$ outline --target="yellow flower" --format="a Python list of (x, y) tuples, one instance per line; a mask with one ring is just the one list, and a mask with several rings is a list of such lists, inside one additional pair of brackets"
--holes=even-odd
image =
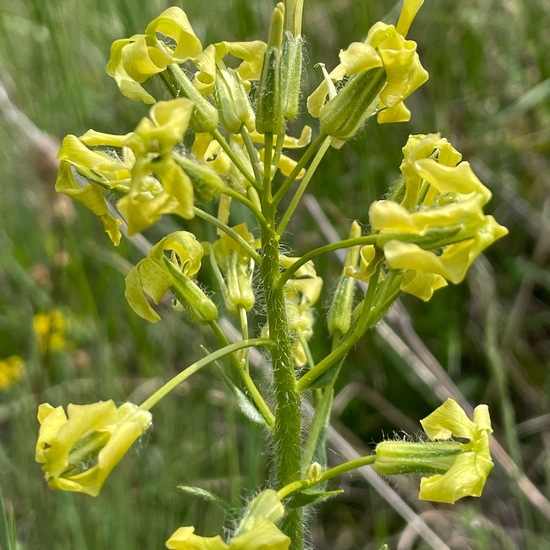
[[(402, 102), (428, 79), (428, 74), (421, 65), (416, 49), (416, 42), (404, 39), (412, 21), (424, 0), (406, 0), (397, 26), (389, 25), (379, 22), (370, 29), (365, 42), (353, 42), (347, 49), (340, 52), (340, 63), (329, 75), (323, 70), (326, 78), (309, 97), (307, 102), (309, 113), (320, 119), (322, 132), (337, 139), (337, 145), (351, 138), (367, 119), (378, 112), (378, 123), (409, 121), (410, 113)], [(334, 84), (348, 78), (341, 89), (337, 91)], [(325, 103), (328, 94), (329, 100)]]
[(250, 502), (233, 538), (226, 544), (219, 536), (211, 537), (202, 537), (194, 534), (194, 527), (183, 527), (174, 532), (166, 543), (166, 547), (172, 550), (287, 550), (290, 545), (290, 539), (276, 527), (275, 523), (284, 515), (284, 509), (276, 492), (272, 490), (265, 490)]
[[(185, 13), (180, 8), (172, 7), (166, 10), (149, 24), (144, 34), (137, 34), (127, 39), (121, 39), (114, 42), (111, 49), (111, 56), (107, 66), (107, 72), (117, 83), (123, 95), (131, 99), (151, 104), (156, 100), (140, 85), (152, 76), (165, 70), (170, 63), (181, 63), (188, 59), (199, 55), (202, 50), (202, 45), (193, 30)], [(160, 39), (162, 35), (166, 37), (167, 41)]]
[(140, 409), (134, 404), (126, 403), (117, 408), (112, 400), (85, 405), (69, 405), (66, 414), (62, 407), (53, 407), (47, 403), (41, 404), (38, 410), (38, 417), (40, 428), (36, 449), (36, 461), (43, 464), (46, 479), (50, 488), (84, 493), (97, 497), (107, 477), (131, 446), (150, 427), (152, 417), (150, 412)]
[(159, 102), (152, 107), (150, 117), (142, 119), (135, 131), (127, 139), (125, 145), (133, 151), (135, 158), (131, 172), (131, 183), (127, 194), (118, 201), (117, 207), (128, 223), (128, 231), (130, 235), (143, 231), (159, 220), (163, 214), (176, 214), (186, 219), (194, 218), (194, 199), (193, 186), (190, 178), (175, 160), (172, 152), (175, 145), (181, 142), (188, 127), (193, 107), (192, 101), (182, 98), (169, 101)]
[(403, 149), (404, 159), (401, 165), (402, 177), (390, 195), (390, 199), (374, 202), (368, 210), (372, 231), (379, 235), (378, 246), (383, 248), (387, 264), (392, 269), (406, 270), (400, 289), (428, 301), (435, 290), (445, 285), (447, 280), (456, 284), (463, 280), (471, 264), (488, 246), (507, 233), (507, 229), (498, 224), (493, 217), (484, 214), (483, 207), (491, 199), (491, 193), (476, 176), (467, 162), (461, 160), (461, 156), (448, 141), (437, 134), (411, 136)]
[(97, 151), (88, 149), (84, 142), (86, 137), (92, 132), (95, 136), (102, 135), (102, 145), (108, 147), (117, 145), (122, 147), (126, 136), (109, 136), (90, 131), (79, 138), (73, 135), (69, 135), (65, 137), (58, 155), (60, 166), (56, 184), (56, 190), (81, 203), (99, 217), (105, 230), (114, 244), (118, 245), (121, 238), (120, 226), (122, 222), (110, 214), (105, 197), (105, 189), (128, 188), (130, 181), (130, 167), (125, 161), (110, 150)]
[[(80, 137), (68, 136), (64, 139), (59, 155), (61, 162), (56, 189), (82, 203), (100, 217), (106, 231), (115, 245), (119, 244), (121, 236), (120, 229), (121, 221), (110, 214), (106, 198), (108, 194), (121, 197), (115, 205), (127, 222), (129, 235), (143, 231), (159, 220), (165, 214), (176, 214), (187, 220), (194, 217), (194, 201), (196, 188), (199, 200), (207, 201), (220, 194), (225, 184), (219, 175), (204, 162), (193, 160), (175, 152), (174, 148), (183, 141), (193, 109), (193, 103), (184, 97), (168, 101), (157, 102), (151, 109), (149, 117), (141, 120), (134, 132), (121, 136), (106, 134), (90, 130)], [(120, 155), (115, 152), (115, 148), (121, 149)]]
[(23, 358), (18, 355), (13, 355), (0, 360), (0, 389), (6, 389), (12, 386), (21, 378), (24, 362)]
[(465, 496), (481, 496), (487, 478), (494, 465), (490, 456), (489, 435), (493, 432), (487, 405), (480, 405), (475, 408), (473, 422), (468, 418), (466, 414), (454, 400), (449, 398), (437, 410), (420, 422), (429, 438), (433, 440), (447, 440), (453, 437), (470, 441), (462, 445), (462, 450), (449, 470), (444, 475), (438, 474), (421, 480), (420, 499), (441, 502), (452, 503)]
[(36, 314), (33, 318), (33, 327), (41, 352), (45, 353), (49, 351), (59, 351), (67, 348), (66, 333), (66, 320), (63, 314), (60, 310), (55, 309), (48, 312), (40, 313)]
[(195, 528), (191, 526), (187, 527), (182, 527), (177, 529), (166, 543), (166, 548), (173, 550), (225, 550), (230, 547), (223, 541), (219, 535), (212, 537), (204, 537), (196, 535), (194, 533)]
[[(181, 306), (187, 310), (197, 322), (207, 322), (213, 320), (217, 317), (217, 308), (193, 280), (200, 268), (203, 251), (202, 245), (198, 242), (193, 234), (183, 231), (179, 231), (170, 234), (165, 237), (150, 250), (149, 256), (140, 261), (129, 273), (125, 279), (126, 287), (125, 295), (131, 308), (141, 317), (153, 323), (158, 321), (160, 317), (148, 303), (146, 295), (151, 297), (154, 302), (158, 303), (168, 290), (172, 291)], [(170, 252), (169, 258), (164, 254)]]
[[(420, 474), (436, 474), (421, 479), (419, 498), (436, 502), (453, 503), (466, 496), (480, 497), (487, 478), (493, 466), (489, 445), (489, 435), (492, 431), (489, 413), (487, 405), (480, 405), (475, 408), (473, 421), (469, 420), (466, 414), (454, 400), (449, 398), (437, 410), (420, 422), (431, 441), (427, 442), (393, 441), (384, 441), (377, 445), (374, 466), (377, 472), (386, 475), (413, 473)], [(450, 439), (454, 437), (468, 442), (464, 443)]]

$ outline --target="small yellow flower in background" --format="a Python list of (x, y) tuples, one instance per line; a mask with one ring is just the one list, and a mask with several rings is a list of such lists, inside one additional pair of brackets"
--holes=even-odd
[(23, 358), (17, 355), (13, 355), (0, 360), (0, 390), (9, 388), (19, 381), (22, 375), (24, 364)]
[(66, 332), (67, 326), (66, 318), (60, 310), (56, 309), (47, 312), (36, 314), (33, 318), (33, 328), (41, 353), (60, 351), (67, 348)]
[[(411, 473), (422, 474), (436, 474), (421, 479), (419, 498), (436, 502), (453, 503), (466, 496), (480, 497), (487, 478), (494, 465), (490, 456), (489, 436), (492, 431), (489, 413), (487, 405), (480, 405), (475, 408), (473, 421), (469, 419), (464, 411), (453, 399), (449, 398), (438, 409), (420, 422), (431, 441), (427, 442), (393, 441), (384, 441), (377, 445), (376, 450), (375, 470), (384, 475)], [(468, 443), (462, 443), (451, 438), (465, 439)]]
[(213, 537), (202, 537), (194, 534), (194, 527), (182, 527), (175, 531), (166, 543), (166, 547), (172, 550), (288, 550), (291, 541), (285, 534), (281, 532), (275, 524), (284, 514), (284, 508), (276, 492), (272, 490), (264, 490), (248, 505), (242, 520), (233, 537), (227, 544), (219, 536)]
[(374, 202), (368, 210), (372, 231), (380, 236), (378, 246), (383, 249), (387, 265), (392, 269), (405, 270), (401, 289), (424, 300), (429, 300), (435, 290), (446, 285), (446, 280), (456, 284), (462, 281), (474, 260), (489, 246), (508, 232), (506, 228), (498, 224), (493, 217), (484, 214), (483, 207), (491, 199), (491, 194), (473, 172), (468, 162), (461, 161), (461, 156), (448, 141), (437, 134), (411, 136), (403, 149), (404, 159), (401, 165), (402, 177), (389, 199)]
[(150, 412), (140, 409), (134, 404), (126, 403), (117, 408), (112, 400), (85, 405), (69, 405), (66, 414), (62, 407), (53, 407), (46, 403), (40, 405), (38, 412), (40, 428), (36, 449), (36, 461), (44, 464), (42, 468), (50, 488), (84, 493), (97, 497), (107, 477), (131, 446), (151, 425), (152, 416)]
[[(148, 256), (142, 260), (130, 271), (125, 280), (126, 287), (125, 296), (132, 309), (141, 317), (153, 323), (159, 321), (160, 317), (148, 303), (146, 296), (150, 296), (155, 303), (159, 302), (169, 289), (173, 292), (180, 305), (187, 310), (194, 319), (203, 323), (213, 320), (217, 317), (217, 309), (215, 305), (193, 280), (200, 268), (204, 249), (193, 234), (185, 231), (179, 231), (167, 235), (152, 248)], [(164, 254), (171, 253), (169, 258)]]

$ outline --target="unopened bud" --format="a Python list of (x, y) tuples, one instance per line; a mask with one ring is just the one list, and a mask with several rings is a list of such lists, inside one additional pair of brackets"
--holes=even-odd
[(229, 133), (234, 134), (239, 132), (244, 123), (250, 132), (254, 129), (255, 117), (242, 81), (238, 74), (231, 69), (224, 69), (217, 72), (215, 95), (218, 106), (220, 118), (223, 125)]
[(176, 155), (175, 160), (191, 180), (195, 192), (199, 201), (205, 203), (220, 195), (225, 187), (224, 181), (212, 168), (200, 162), (195, 161), (181, 155)]
[(293, 36), (290, 32), (286, 31), (283, 37), (283, 43), (281, 61), (281, 92), (284, 115), (287, 120), (293, 120), (298, 114), (301, 83), (302, 61), (302, 48), (303, 40), (301, 36)]
[[(345, 259), (343, 272), (339, 279), (327, 319), (329, 331), (333, 334), (337, 332), (344, 334), (349, 330), (351, 323), (354, 293), (355, 289), (355, 279), (347, 275), (348, 271), (355, 271), (359, 256), (359, 246), (355, 246), (348, 248)], [(361, 237), (361, 227), (357, 221), (353, 221), (350, 231), (349, 239)]]
[(306, 472), (306, 479), (311, 483), (317, 483), (321, 479), (322, 475), (322, 468), (320, 464), (314, 461), (308, 468)]
[(256, 116), (256, 128), (258, 132), (278, 134), (284, 131), (284, 115), (281, 100), (281, 68), (280, 64), (284, 19), (284, 5), (280, 2), (273, 12), (267, 48), (265, 52), (261, 76), (258, 91), (258, 104)]

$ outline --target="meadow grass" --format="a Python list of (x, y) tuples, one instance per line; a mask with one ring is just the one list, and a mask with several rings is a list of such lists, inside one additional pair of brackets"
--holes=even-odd
[[(218, 507), (177, 490), (177, 486), (194, 484), (217, 493), (235, 507), (263, 481), (266, 467), (261, 430), (241, 416), (213, 369), (194, 377), (155, 409), (154, 431), (117, 468), (98, 498), (48, 491), (34, 456), (37, 404), (47, 400), (54, 405), (145, 397), (150, 389), (202, 356), (200, 345), (215, 346), (209, 334), (167, 309), (164, 323), (152, 326), (136, 317), (123, 298), (123, 277), (144, 253), (128, 240), (114, 251), (93, 215), (54, 196), (55, 150), (25, 122), (23, 114), (55, 142), (68, 133), (79, 135), (89, 128), (120, 134), (130, 130), (147, 109), (122, 97), (104, 70), (112, 40), (138, 32), (168, 4), (160, 0), (136, 4), (125, 0), (3, 0), (0, 10), (0, 79), (19, 115), (2, 102), (0, 117), (0, 160), (3, 166), (0, 208), (0, 359), (17, 353), (25, 359), (24, 377), (14, 386), (0, 392), (0, 485), (4, 506), (0, 540), (6, 550), (158, 549), (178, 526), (193, 523), (204, 536), (218, 533), (225, 515)], [(404, 479), (392, 487), (450, 548), (544, 548), (550, 533), (548, 516), (550, 407), (549, 213), (550, 87), (549, 33), (550, 7), (544, 0), (467, 0), (426, 2), (410, 31), (431, 80), (408, 101), (414, 116), (409, 124), (378, 126), (371, 121), (360, 135), (339, 152), (329, 152), (311, 189), (316, 197), (289, 228), (294, 240), (287, 245), (298, 252), (327, 243), (331, 230), (343, 238), (352, 218), (366, 223), (368, 207), (397, 177), (402, 147), (408, 134), (439, 131), (453, 142), (492, 191), (495, 216), (511, 230), (475, 267), (464, 284), (439, 291), (427, 305), (408, 297), (387, 324), (369, 333), (350, 355), (337, 391), (333, 427), (357, 449), (365, 449), (397, 430), (418, 431), (418, 421), (443, 400), (448, 377), (467, 402), (490, 404), (496, 439), (518, 467), (542, 493), (523, 491), (498, 463), (480, 500), (468, 499), (450, 508), (416, 501), (417, 484)], [(375, 549), (385, 542), (400, 548), (430, 547), (363, 478), (342, 479), (345, 494), (319, 507), (313, 525), (315, 546), (320, 549)], [(304, 27), (309, 50), (306, 76), (312, 89), (321, 76), (314, 66), (319, 59), (336, 64), (338, 50), (363, 37), (374, 20), (394, 21), (397, 7), (393, 1), (306, 0)], [(208, 16), (199, 1), (169, 2), (185, 9), (203, 43), (264, 37), (272, 1), (229, 0), (209, 3)], [(43, 352), (32, 331), (33, 315), (59, 308), (67, 320), (66, 346)], [(329, 256), (318, 261), (317, 270), (335, 277), (341, 268), (337, 258)], [(327, 345), (325, 327), (319, 325), (311, 349), (321, 351)], [(437, 374), (426, 384), (414, 358)], [(345, 451), (331, 442), (331, 460), (338, 461)], [(326, 218), (314, 214), (318, 206)]]

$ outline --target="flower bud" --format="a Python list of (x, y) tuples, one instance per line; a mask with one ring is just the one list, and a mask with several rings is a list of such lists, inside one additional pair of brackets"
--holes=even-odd
[(244, 123), (249, 131), (253, 131), (255, 126), (255, 119), (254, 114), (241, 78), (234, 70), (230, 69), (217, 70), (217, 75), (215, 89), (215, 95), (218, 106), (219, 114), (222, 124), (229, 133), (233, 134), (237, 134)]
[(281, 88), (282, 104), (285, 118), (290, 121), (294, 119), (298, 113), (301, 84), (302, 62), (302, 50), (303, 40), (301, 35), (297, 36), (293, 36), (290, 32), (286, 31), (283, 36), (283, 40), (281, 60)]
[(194, 190), (197, 197), (200, 202), (205, 203), (210, 202), (214, 197), (218, 197), (222, 192), (225, 186), (224, 182), (220, 176), (210, 167), (203, 163), (192, 160), (182, 155), (178, 155), (174, 157), (176, 162), (190, 179)]
[[(327, 321), (329, 330), (331, 334), (338, 332), (344, 335), (349, 329), (351, 322), (354, 292), (355, 288), (355, 279), (346, 273), (355, 271), (359, 255), (359, 246), (349, 247), (346, 256), (343, 272), (339, 279), (337, 286), (329, 312)], [(354, 221), (350, 230), (349, 238), (356, 238), (361, 236), (361, 228), (358, 222)]]
[(314, 461), (308, 468), (306, 472), (306, 478), (309, 482), (313, 484), (318, 482), (321, 478), (322, 474), (322, 468), (320, 464)]
[(256, 117), (256, 128), (258, 132), (278, 134), (284, 131), (284, 117), (281, 94), (281, 68), (280, 63), (284, 18), (284, 5), (279, 2), (273, 13), (267, 48), (264, 55), (264, 59), (258, 91), (258, 103)]

